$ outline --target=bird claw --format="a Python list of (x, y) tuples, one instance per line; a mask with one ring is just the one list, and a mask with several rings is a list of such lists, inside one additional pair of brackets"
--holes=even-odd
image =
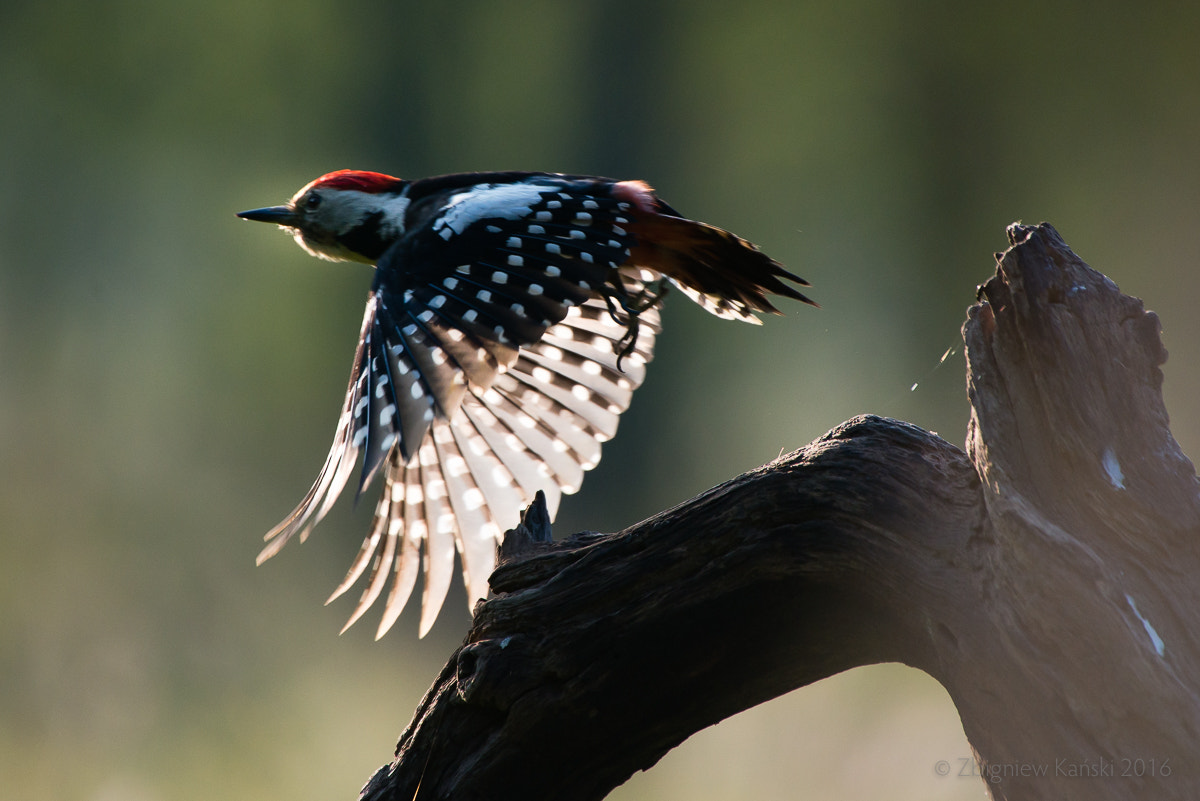
[(632, 353), (636, 348), (640, 327), (640, 314), (660, 303), (667, 293), (668, 286), (663, 279), (646, 285), (634, 295), (631, 295), (618, 274), (611, 284), (605, 286), (602, 293), (610, 315), (614, 322), (626, 328), (626, 332), (618, 342), (616, 347), (617, 359), (616, 365), (618, 370), (622, 370), (622, 361)]

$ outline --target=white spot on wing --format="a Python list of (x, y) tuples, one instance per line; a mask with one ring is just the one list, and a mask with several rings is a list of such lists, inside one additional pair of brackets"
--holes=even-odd
[(482, 492), (476, 488), (472, 488), (463, 493), (463, 500), (467, 508), (471, 510), (475, 510), (483, 506), (484, 502), (484, 497)]

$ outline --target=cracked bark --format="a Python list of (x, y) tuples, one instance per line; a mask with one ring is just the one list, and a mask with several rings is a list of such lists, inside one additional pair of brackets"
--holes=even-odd
[(1171, 435), (1161, 394), (1163, 350), (1157, 317), (1081, 261), (1050, 226), (1009, 226), (1010, 243), (964, 324), (971, 412), (966, 451), (903, 421), (857, 417), (793, 453), (615, 535), (581, 534), (551, 543), (543, 509), (535, 505), (505, 543), (491, 598), (477, 607), (471, 631), (437, 678), (397, 745), (396, 758), (366, 783), (363, 799), (597, 799), (703, 727), (781, 694), (855, 666), (894, 661), (924, 670), (946, 686), (996, 799), (1198, 798), (1200, 775), (1193, 753), (1200, 723), (1200, 498), (1194, 469)]

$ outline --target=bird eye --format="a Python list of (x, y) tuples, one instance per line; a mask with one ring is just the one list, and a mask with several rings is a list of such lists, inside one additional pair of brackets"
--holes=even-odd
[(307, 211), (312, 211), (318, 208), (322, 199), (320, 195), (316, 193), (311, 193), (304, 199), (304, 206)]

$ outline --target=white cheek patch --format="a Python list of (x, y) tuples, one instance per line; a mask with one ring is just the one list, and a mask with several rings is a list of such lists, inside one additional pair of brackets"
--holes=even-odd
[(353, 190), (345, 190), (326, 194), (325, 202), (319, 210), (315, 221), (320, 228), (340, 236), (359, 226), (372, 214), (381, 213), (380, 234), (398, 236), (404, 232), (404, 217), (411, 202), (407, 195), (407, 189), (399, 195), (369, 193)]
[[(371, 215), (380, 213), (379, 232), (383, 239), (394, 239), (402, 235), (405, 229), (405, 215), (411, 202), (407, 195), (407, 188), (399, 195), (367, 193), (355, 190), (343, 190), (328, 192), (324, 195), (324, 203), (313, 216), (311, 228), (318, 230), (335, 239), (344, 235), (362, 224)], [(292, 233), (298, 244), (309, 253), (323, 259), (338, 261), (362, 261), (361, 257), (336, 243), (308, 239), (300, 229), (292, 229)]]
[(405, 228), (404, 223), (405, 217), (410, 201), (407, 196), (407, 186), (402, 194), (391, 197), (379, 207), (384, 212), (380, 230), (385, 236), (398, 237), (404, 233)]
[(405, 193), (397, 195), (382, 195), (350, 190), (339, 192), (336, 196), (330, 197), (319, 213), (322, 227), (339, 235), (343, 234), (362, 224), (367, 217), (375, 213), (382, 212), (382, 219), (380, 223), (380, 233), (387, 235), (398, 236), (404, 232), (404, 217), (410, 202)]

